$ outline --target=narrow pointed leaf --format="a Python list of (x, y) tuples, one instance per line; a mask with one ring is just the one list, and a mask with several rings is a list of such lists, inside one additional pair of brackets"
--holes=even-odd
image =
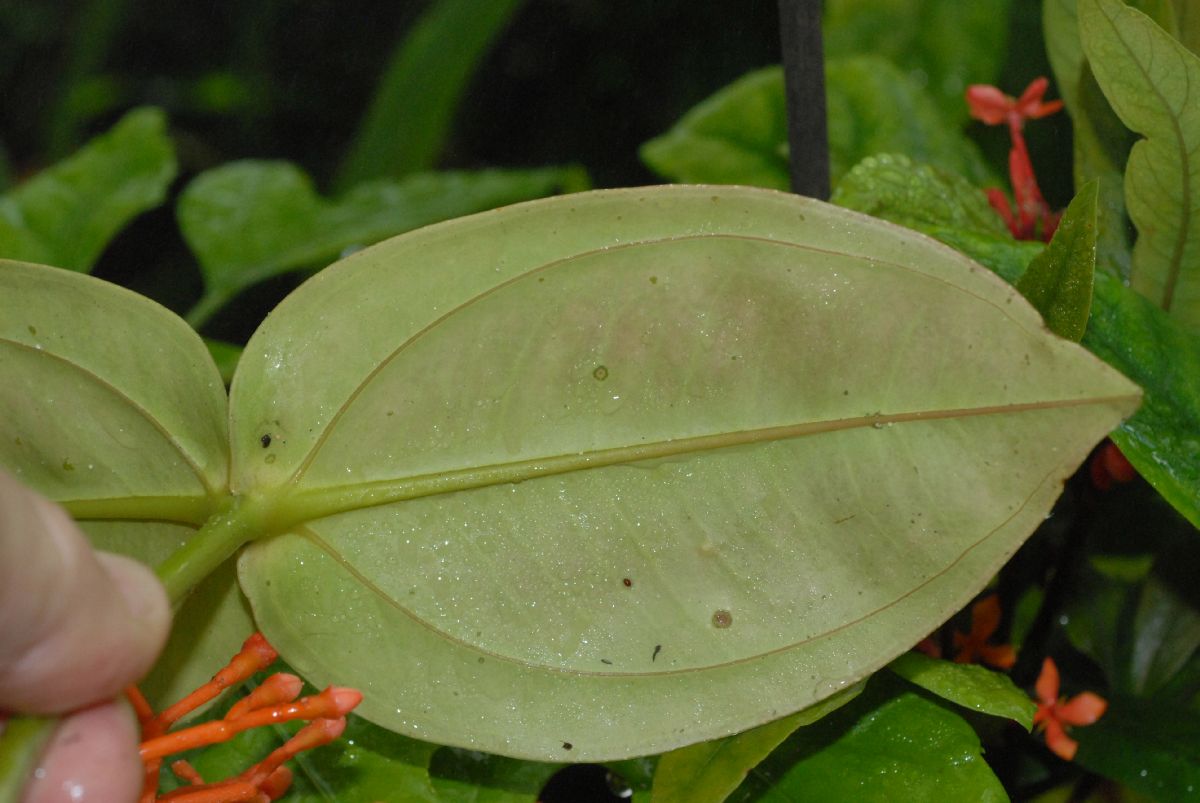
[(199, 261), (206, 287), (204, 296), (187, 317), (195, 327), (202, 324), (237, 293), (255, 283), (287, 271), (320, 266), (349, 251), (426, 224), (519, 201), (586, 186), (586, 180), (575, 167), (417, 174), (399, 182), (380, 181), (362, 184), (334, 202), (317, 196), (310, 178), (296, 166), (285, 162), (244, 161), (229, 164), (202, 174), (189, 185), (179, 201), (178, 216), (182, 233)]
[(129, 113), (108, 132), (92, 140), (73, 156), (41, 172), (0, 199), (0, 258), (42, 263), (83, 272), (89, 272), (107, 244), (133, 217), (161, 203), (176, 172), (174, 149), (166, 134), (165, 116), (157, 109), (139, 109)]
[(1082, 42), (1094, 75), (1117, 114), (1127, 126), (1146, 138), (1133, 146), (1126, 168), (1125, 193), (1129, 213), (1138, 229), (1132, 276), (1133, 286), (1194, 330), (1200, 331), (1200, 157), (1200, 97), (1194, 88), (1200, 85), (1200, 58), (1174, 40), (1146, 16), (1116, 0), (1079, 0), (1079, 17)]
[(684, 747), (666, 754), (659, 759), (651, 792), (651, 803), (721, 803), (744, 781), (746, 775), (798, 728), (815, 722), (855, 698), (862, 691), (859, 684), (801, 711), (734, 736)]
[(233, 488), (260, 501), (272, 537), (244, 551), (239, 573), (263, 632), (306, 677), (363, 688), (362, 714), (380, 724), (427, 740), (542, 760), (591, 760), (657, 752), (739, 731), (806, 707), (880, 667), (962, 606), (1037, 525), (1089, 447), (1137, 405), (1137, 389), (1074, 345), (1048, 334), (1034, 310), (991, 273), (922, 236), (824, 204), (760, 190), (664, 187), (579, 195), (513, 207), (428, 228), (361, 252), (312, 280), (280, 306), (248, 344), (232, 388)]
[(1015, 287), (1038, 309), (1049, 328), (1061, 337), (1078, 342), (1083, 337), (1092, 305), (1093, 279), (1096, 261), (1098, 182), (1091, 182), (1080, 190), (1065, 212), (1049, 246), (1032, 260)]
[(1011, 719), (1028, 729), (1032, 729), (1032, 719), (1036, 707), (1025, 693), (1016, 687), (1007, 675), (973, 664), (961, 664), (931, 658), (916, 652), (907, 652), (888, 665), (888, 669), (909, 681), (949, 701), (978, 712)]
[(436, 0), (398, 44), (383, 75), (348, 152), (336, 185), (344, 191), (363, 181), (400, 177), (434, 168), (463, 95), (483, 56), (525, 0), (492, 0), (483, 4), (473, 0)]

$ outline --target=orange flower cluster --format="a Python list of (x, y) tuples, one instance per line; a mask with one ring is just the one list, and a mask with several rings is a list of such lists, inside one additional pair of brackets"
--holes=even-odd
[[(293, 776), (284, 764), (298, 753), (333, 741), (344, 731), (346, 715), (363, 699), (360, 691), (332, 686), (317, 694), (297, 700), (303, 684), (297, 676), (283, 673), (274, 674), (233, 706), (223, 718), (173, 732), (168, 732), (177, 721), (219, 695), (225, 688), (243, 682), (275, 661), (278, 654), (261, 634), (256, 633), (245, 641), (240, 652), (207, 683), (156, 715), (140, 692), (132, 686), (126, 692), (138, 716), (142, 733), (141, 756), (145, 771), (141, 803), (266, 803), (280, 798), (288, 790)], [(195, 748), (223, 742), (244, 730), (299, 719), (310, 723), (262, 761), (233, 778), (217, 783), (206, 783), (185, 760), (171, 763), (172, 772), (189, 784), (159, 797), (157, 790), (161, 763), (165, 757)]]

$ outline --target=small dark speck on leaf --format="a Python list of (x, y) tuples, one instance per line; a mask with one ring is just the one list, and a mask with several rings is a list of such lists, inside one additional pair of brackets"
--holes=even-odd
[(263, 448), (268, 448), (270, 445), (272, 440), (270, 434), (263, 434), (260, 439), (260, 442)]
[(652, 655), (652, 662), (656, 660), (657, 656), (662, 650), (662, 645), (655, 645)]
[(721, 609), (714, 612), (712, 616), (712, 622), (713, 626), (719, 629), (724, 629), (729, 628), (732, 624), (732, 613), (727, 610)]
[(610, 660), (605, 658), (600, 658), (601, 663), (608, 665), (612, 665), (614, 663)]
[(27, 326), (30, 335), (36, 336), (37, 334), (37, 328), (32, 325)]
[(562, 746), (564, 750), (569, 750), (573, 749), (573, 744), (569, 742), (564, 742), (563, 741)]
[(625, 587), (631, 587), (633, 583), (631, 579), (629, 578), (623, 578), (622, 582)]
[(657, 276), (651, 276), (650, 275), (649, 280), (651, 284), (657, 284), (658, 278), (657, 280)]

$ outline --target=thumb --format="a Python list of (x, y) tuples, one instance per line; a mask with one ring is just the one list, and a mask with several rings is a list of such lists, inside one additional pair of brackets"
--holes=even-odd
[(116, 696), (123, 687), (138, 680), (148, 671), (166, 639), (170, 614), (165, 592), (153, 573), (132, 559), (95, 551), (65, 511), (0, 472), (0, 709), (21, 713), (52, 714), (74, 710)]

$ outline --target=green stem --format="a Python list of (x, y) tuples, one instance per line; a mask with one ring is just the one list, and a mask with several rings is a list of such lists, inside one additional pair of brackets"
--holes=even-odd
[(259, 498), (235, 496), (229, 499), (200, 529), (186, 544), (175, 552), (157, 568), (156, 573), (165, 586), (172, 606), (177, 608), (195, 586), (235, 553), (244, 544), (265, 534), (269, 507)]
[(4, 731), (0, 736), (0, 803), (18, 803), (29, 778), (44, 748), (53, 734), (57, 723), (57, 718), (33, 717), (13, 717), (6, 722)]

